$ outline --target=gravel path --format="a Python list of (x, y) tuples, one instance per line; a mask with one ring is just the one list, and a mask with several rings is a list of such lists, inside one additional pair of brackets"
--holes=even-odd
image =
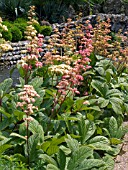
[[(114, 170), (128, 170), (128, 132), (124, 137), (124, 144), (123, 142), (121, 153), (116, 157), (115, 161), (115, 165)], [(127, 126), (128, 126), (128, 122), (123, 123)]]

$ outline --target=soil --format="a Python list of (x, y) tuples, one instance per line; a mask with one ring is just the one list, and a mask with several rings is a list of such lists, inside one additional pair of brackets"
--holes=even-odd
[[(117, 156), (115, 160), (115, 165), (114, 170), (128, 170), (128, 133), (126, 133), (123, 140), (124, 140), (123, 145), (122, 143), (122, 148), (120, 154), (118, 155)], [(127, 126), (128, 126), (128, 122), (124, 122), (124, 125)]]

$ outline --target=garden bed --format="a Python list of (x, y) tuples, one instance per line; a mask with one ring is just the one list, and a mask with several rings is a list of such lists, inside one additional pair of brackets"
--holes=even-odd
[(127, 54), (128, 50), (127, 43), (127, 36), (120, 33), (114, 34), (110, 31), (111, 23), (109, 18), (103, 21), (97, 19), (97, 24), (94, 29), (88, 19), (83, 25), (80, 21), (80, 14), (78, 17), (78, 22), (72, 22), (70, 18), (61, 31), (56, 26), (52, 35), (48, 38), (47, 51), (41, 56), (43, 41), (43, 35), (37, 35), (36, 29), (32, 26), (35, 7), (32, 6), (29, 12), (29, 20), (26, 32), (26, 36), (29, 40), (27, 47), (27, 52), (25, 56), (18, 61), (16, 66), (19, 73), (19, 82), (14, 88), (13, 79), (9, 78), (0, 83), (0, 154), (0, 164), (3, 169), (14, 169), (49, 170), (53, 169), (56, 170), (114, 170), (114, 160), (118, 161), (118, 155), (124, 148), (125, 142), (122, 146), (124, 135), (128, 132), (128, 128), (123, 123), (128, 113), (128, 61)]

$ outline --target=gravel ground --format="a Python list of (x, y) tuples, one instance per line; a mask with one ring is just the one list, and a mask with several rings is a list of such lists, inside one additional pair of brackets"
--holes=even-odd
[[(124, 142), (122, 146), (122, 149), (120, 153), (116, 158), (115, 161), (115, 165), (114, 170), (128, 170), (128, 132), (124, 137)], [(124, 125), (128, 126), (128, 122), (125, 122)]]

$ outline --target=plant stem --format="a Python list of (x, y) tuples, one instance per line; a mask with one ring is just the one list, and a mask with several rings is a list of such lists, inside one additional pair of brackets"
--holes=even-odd
[[(27, 134), (27, 142), (26, 140), (27, 148), (28, 160), (28, 169), (30, 166), (30, 161), (29, 148), (29, 141), (28, 140), (29, 134), (28, 130), (29, 126), (29, 121), (27, 119), (27, 130), (26, 128)], [(28, 119), (28, 114), (27, 117)]]

